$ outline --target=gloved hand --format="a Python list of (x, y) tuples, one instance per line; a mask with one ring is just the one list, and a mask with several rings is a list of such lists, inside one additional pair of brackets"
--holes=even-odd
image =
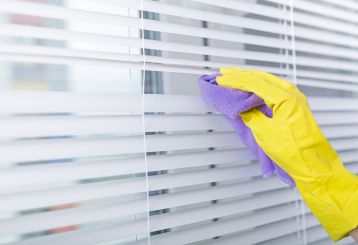
[(248, 149), (256, 158), (260, 163), (262, 176), (265, 177), (275, 175), (285, 183), (292, 186), (296, 186), (292, 178), (266, 155), (259, 145), (257, 144), (251, 131), (244, 123), (240, 115), (241, 112), (250, 110), (253, 108), (257, 108), (262, 112), (269, 117), (272, 117), (272, 110), (266, 105), (262, 99), (251, 93), (241, 91), (236, 89), (228, 88), (217, 85), (216, 81), (216, 77), (220, 76), (220, 74), (213, 74), (209, 75), (202, 75), (199, 79), (199, 85), (203, 99), (210, 105), (225, 115)]
[(219, 69), (222, 75), (216, 78), (218, 85), (253, 93), (262, 99), (273, 111), (273, 117), (269, 118), (255, 108), (240, 114), (244, 122), (251, 130), (256, 141), (268, 156), (274, 161), (293, 178), (304, 201), (325, 229), (332, 240), (337, 241), (348, 235), (350, 231), (358, 227), (358, 177), (346, 169), (335, 150), (334, 150), (321, 131), (312, 114), (305, 95), (299, 91), (297, 87), (290, 83), (271, 74), (260, 71), (231, 67)]

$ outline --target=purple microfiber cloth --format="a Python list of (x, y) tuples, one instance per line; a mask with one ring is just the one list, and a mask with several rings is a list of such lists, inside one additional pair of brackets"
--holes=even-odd
[(204, 101), (208, 104), (213, 106), (217, 110), (223, 113), (230, 121), (243, 142), (254, 155), (261, 165), (261, 172), (263, 177), (269, 177), (276, 173), (276, 174), (282, 181), (291, 186), (295, 186), (295, 182), (286, 172), (270, 159), (256, 142), (250, 128), (246, 126), (240, 116), (241, 112), (247, 111), (253, 108), (257, 108), (270, 118), (272, 117), (272, 110), (265, 104), (263, 100), (254, 94), (235, 89), (219, 86), (216, 82), (216, 77), (221, 75), (219, 74), (214, 74), (210, 75), (202, 75), (199, 79), (199, 84)]

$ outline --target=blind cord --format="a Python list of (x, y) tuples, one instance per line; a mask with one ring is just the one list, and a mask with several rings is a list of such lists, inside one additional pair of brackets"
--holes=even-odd
[[(290, 21), (291, 23), (290, 28), (291, 40), (292, 58), (292, 62), (293, 68), (292, 66), (293, 76), (293, 82), (296, 86), (298, 85), (297, 78), (297, 74), (296, 55), (295, 36), (294, 15), (293, 0), (290, 0), (289, 6), (290, 8)], [(298, 193), (299, 201), (299, 206), (301, 214), (302, 232), (303, 245), (307, 245), (307, 231), (306, 220), (305, 209), (305, 205), (299, 192), (297, 188), (296, 186), (296, 193)]]
[(140, 0), (140, 4), (141, 24), (141, 43), (143, 68), (142, 71), (143, 75), (142, 76), (142, 84), (141, 109), (143, 114), (142, 116), (142, 120), (143, 142), (144, 157), (145, 171), (146, 191), (147, 195), (146, 202), (147, 212), (147, 223), (148, 245), (151, 245), (150, 221), (150, 212), (149, 203), (150, 193), (149, 189), (148, 166), (146, 144), (146, 138), (145, 117), (145, 92), (146, 70), (146, 61), (144, 33), (144, 13), (143, 0)]

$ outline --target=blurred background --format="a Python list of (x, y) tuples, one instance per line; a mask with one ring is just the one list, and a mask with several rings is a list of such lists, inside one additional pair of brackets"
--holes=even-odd
[[(197, 80), (200, 75), (216, 73), (221, 66), (238, 66), (270, 72), (296, 84), (308, 97), (316, 119), (350, 171), (358, 173), (358, 1), (308, 0), (287, 1), (277, 0), (0, 0), (0, 244), (109, 244), (332, 244), (325, 232), (302, 201), (296, 189), (287, 186), (274, 177), (262, 179), (258, 164), (242, 144), (226, 120), (201, 100)], [(337, 244), (355, 244), (349, 237)]]

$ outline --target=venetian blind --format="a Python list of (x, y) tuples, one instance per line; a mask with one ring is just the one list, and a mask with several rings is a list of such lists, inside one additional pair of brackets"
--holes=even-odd
[[(259, 165), (245, 148), (224, 117), (204, 104), (199, 94), (197, 79), (200, 74), (213, 73), (223, 66), (238, 66), (268, 71), (297, 84), (309, 97), (310, 104), (323, 131), (351, 171), (358, 173), (358, 120), (356, 52), (358, 4), (353, 1), (199, 0), (2, 0), (0, 4), (0, 67), (1, 71), (0, 172), (0, 244), (34, 245), (43, 244), (63, 245), (96, 244), (330, 244), (328, 236), (302, 201), (296, 190), (288, 187), (275, 178), (262, 179)], [(348, 237), (338, 244), (354, 244)]]

